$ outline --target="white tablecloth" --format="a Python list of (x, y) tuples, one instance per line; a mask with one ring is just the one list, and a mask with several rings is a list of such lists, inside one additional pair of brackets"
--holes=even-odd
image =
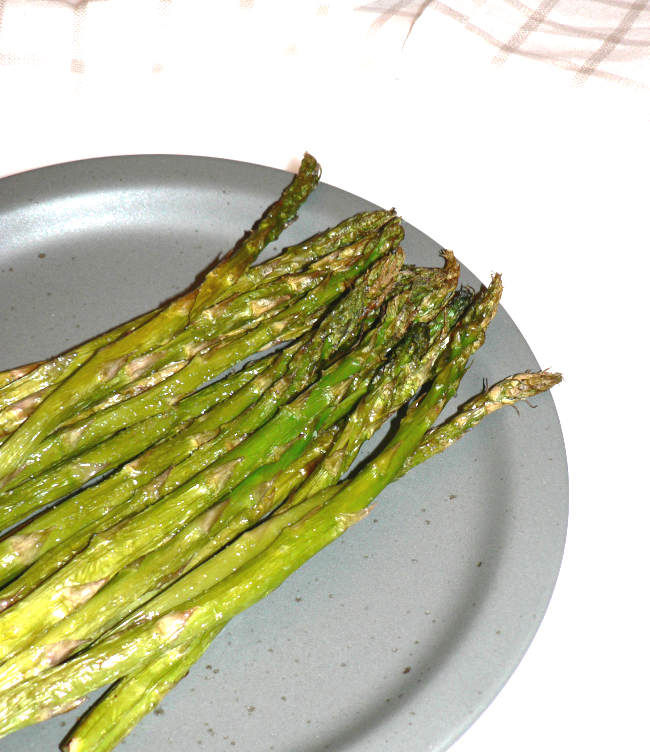
[(494, 269), (504, 274), (504, 303), (543, 365), (562, 370), (567, 380), (554, 393), (566, 438), (572, 494), (569, 538), (562, 573), (549, 612), (530, 651), (495, 703), (454, 747), (455, 752), (648, 749), (644, 718), (649, 645), (642, 610), (646, 600), (648, 486), (640, 472), (646, 461), (648, 404), (643, 394), (648, 256), (648, 115), (650, 111), (650, 7), (639, 0), (477, 0), (348, 2), (344, 0), (91, 0), (65, 3), (52, 0), (0, 0), (0, 176), (51, 163), (109, 154), (168, 152), (228, 157), (285, 168), (294, 166), (306, 148), (324, 164), (324, 180), (387, 206), (395, 205), (406, 219), (450, 248), (485, 281)]

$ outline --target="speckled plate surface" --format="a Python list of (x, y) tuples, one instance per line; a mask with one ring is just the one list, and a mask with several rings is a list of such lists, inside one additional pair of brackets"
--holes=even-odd
[[(298, 752), (423, 752), (446, 750), (490, 702), (516, 667), (542, 619), (559, 570), (566, 529), (568, 492), (566, 460), (560, 426), (549, 394), (534, 399), (538, 409), (501, 410), (443, 455), (419, 467), (383, 492), (371, 516), (305, 565), (275, 593), (233, 621), (180, 686), (127, 739), (123, 752), (211, 750)], [(287, 173), (245, 163), (183, 156), (134, 156), (85, 161), (37, 170), (0, 181), (0, 369), (44, 357), (148, 309), (189, 285), (197, 273), (240, 237), (289, 180)], [(501, 309), (460, 390), (462, 401), (490, 382), (539, 364), (511, 319)], [(302, 210), (300, 220), (281, 237), (284, 246), (370, 206), (365, 200), (323, 184)], [(76, 715), (68, 714), (0, 740), (0, 751), (54, 750)], [(409, 263), (438, 264), (436, 243), (409, 226), (404, 245)], [(478, 284), (464, 268), (462, 281)]]

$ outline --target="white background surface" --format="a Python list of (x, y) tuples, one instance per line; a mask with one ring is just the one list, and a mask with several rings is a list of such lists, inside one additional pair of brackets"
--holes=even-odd
[[(553, 392), (566, 439), (571, 489), (569, 534), (563, 567), (549, 611), (529, 652), (499, 697), (453, 748), (453, 752), (650, 749), (645, 719), (649, 662), (647, 604), (648, 542), (647, 420), (648, 180), (648, 89), (592, 79), (581, 85), (566, 70), (526, 58), (509, 58), (504, 65), (490, 64), (495, 50), (457, 24), (425, 11), (404, 44), (409, 18), (398, 18), (373, 31), (371, 14), (350, 12), (349, 3), (328, 3), (328, 32), (318, 30), (319, 3), (259, 3), (250, 19), (242, 18), (251, 3), (226, 3), (216, 12), (209, 3), (189, 2), (166, 15), (154, 15), (154, 3), (129, 4), (111, 0), (87, 6), (87, 17), (58, 3), (6, 3), (0, 34), (0, 51), (13, 50), (0, 67), (2, 97), (0, 175), (71, 159), (126, 153), (187, 153), (231, 158), (292, 169), (306, 148), (324, 165), (323, 180), (385, 206), (395, 205), (405, 219), (450, 248), (485, 282), (493, 270), (504, 273), (504, 303), (543, 366), (563, 371), (566, 381)], [(36, 63), (15, 53), (22, 43), (39, 54)], [(73, 46), (82, 66), (69, 64)], [(86, 24), (83, 35), (70, 19)], [(37, 5), (43, 15), (28, 16)]]

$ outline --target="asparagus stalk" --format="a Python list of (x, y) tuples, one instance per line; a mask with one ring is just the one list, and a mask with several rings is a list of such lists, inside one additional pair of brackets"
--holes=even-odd
[[(305, 338), (292, 362), (291, 377), (280, 379), (289, 362), (284, 356), (276, 365), (279, 370), (268, 370), (263, 377), (265, 390), (277, 379), (272, 389), (268, 389), (260, 403), (213, 441), (205, 440), (208, 429), (213, 432), (232, 420), (253, 403), (260, 393), (258, 384), (239, 392), (236, 399), (206, 416), (198, 434), (203, 444), (190, 459), (169, 473), (170, 461), (164, 445), (136, 461), (136, 472), (129, 466), (103, 484), (87, 491), (30, 523), (15, 536), (0, 542), (0, 562), (4, 571), (4, 582), (21, 571), (40, 554), (60, 542), (57, 532), (75, 533), (92, 516), (95, 520), (101, 515), (102, 505), (122, 503), (129, 497), (129, 489), (154, 479), (159, 473), (167, 473), (165, 479), (142, 492), (144, 499), (137, 499), (136, 507), (143, 508), (159, 495), (179, 486), (258, 428), (284, 403), (313, 380), (321, 364), (352, 343), (360, 330), (369, 323), (387, 293), (402, 262), (402, 256), (398, 254), (374, 266), (360, 279), (351, 292), (323, 321), (314, 335)], [(25, 590), (26, 582), (22, 582), (1, 595), (0, 606), (9, 607)], [(177, 444), (186, 455), (197, 446), (197, 435), (189, 429)], [(46, 569), (50, 574), (52, 564), (58, 568), (60, 559), (49, 557)], [(32, 586), (35, 580), (31, 572), (26, 576)], [(439, 276), (446, 279), (445, 272), (438, 272)], [(294, 349), (285, 353), (293, 357)], [(99, 502), (100, 515), (95, 514)], [(269, 384), (268, 375), (275, 377)], [(175, 454), (175, 463), (181, 459)]]
[[(206, 650), (206, 640), (215, 638), (223, 626), (220, 621), (218, 626), (207, 631), (200, 640), (162, 653), (159, 658), (145, 664), (142, 668), (120, 680), (82, 719), (71, 732), (64, 747), (67, 752), (109, 752), (131, 731), (140, 719), (150, 712), (189, 670)], [(397, 477), (400, 477), (417, 464), (446, 449), (488, 415), (506, 405), (530, 398), (550, 388), (561, 380), (561, 375), (546, 372), (517, 374), (496, 384), (486, 392), (465, 403), (458, 413), (438, 427), (429, 429), (418, 447), (407, 459)], [(151, 607), (142, 609), (120, 626), (126, 627), (144, 623), (176, 607), (177, 603), (171, 599), (164, 601), (165, 593), (151, 602)], [(206, 582), (198, 582), (195, 571), (186, 578), (194, 577), (195, 581), (184, 592), (202, 592), (206, 587)], [(244, 541), (240, 538), (238, 550), (229, 551), (230, 555), (243, 553)], [(227, 549), (218, 556), (225, 559)], [(218, 582), (224, 577), (217, 574)], [(231, 571), (236, 571), (236, 563)]]
[[(254, 431), (260, 424), (259, 409), (239, 419), (236, 426), (217, 440), (218, 462), (208, 465), (214, 457), (209, 455), (200, 473), (192, 478), (197, 469), (193, 464), (190, 479), (162, 500), (111, 531), (95, 536), (90, 546), (47, 582), (0, 616), (0, 629), (6, 630), (6, 638), (0, 648), (0, 659), (29, 643), (29, 633), (35, 633), (83, 603), (100, 585), (80, 588), (69, 579), (73, 571), (78, 569), (82, 579), (98, 567), (107, 574), (98, 577), (91, 575), (93, 582), (105, 584), (104, 579), (181, 528), (193, 517), (209, 506), (272, 455), (275, 448), (285, 445), (313, 423), (328, 406), (336, 403), (347, 388), (347, 382), (363, 369), (364, 362), (350, 354), (343, 361), (343, 365), (321, 380), (311, 399), (302, 398), (298, 405), (286, 406), (260, 430), (245, 438), (250, 430)], [(382, 289), (389, 288), (402, 261), (402, 254), (393, 254), (375, 265), (349, 297), (350, 306), (341, 308), (353, 317), (329, 315), (303, 351), (299, 369), (294, 369), (293, 378), (287, 386), (299, 392), (303, 386), (297, 378), (301, 370), (309, 377), (314, 371), (314, 347), (325, 359), (332, 354), (330, 347), (346, 337), (356, 319), (357, 328), (363, 318), (359, 313), (380, 304)], [(268, 418), (269, 409), (277, 410), (277, 404), (264, 405), (263, 420)], [(123, 547), (107, 543), (112, 537), (125, 540)], [(382, 325), (375, 337), (385, 336), (388, 329)], [(100, 552), (108, 545), (113, 550), (105, 555)], [(173, 470), (162, 485), (172, 482)], [(56, 583), (60, 580), (64, 583), (61, 590)]]
[(416, 325), (396, 349), (392, 357), (378, 372), (371, 383), (369, 392), (361, 401), (346, 423), (345, 427), (321, 464), (305, 481), (284, 506), (295, 505), (324, 488), (336, 483), (353, 463), (363, 443), (374, 434), (390, 415), (411, 399), (431, 376), (433, 368), (440, 354), (448, 343), (450, 331), (455, 325), (472, 298), (469, 289), (463, 288), (454, 297), (447, 307), (428, 325)]
[[(241, 295), (229, 298), (222, 303), (215, 305), (168, 342), (143, 356), (137, 355), (127, 359), (114, 375), (78, 405), (74, 420), (82, 418), (84, 408), (87, 415), (123, 400), (130, 394), (136, 394), (170, 376), (178, 370), (196, 353), (233, 331), (242, 334), (287, 307), (290, 302), (298, 299), (325, 279), (328, 271), (319, 269), (285, 276)], [(12, 405), (0, 414), (0, 429), (10, 434), (37, 409), (41, 401), (32, 395)], [(62, 426), (70, 421), (63, 421)]]
[[(173, 614), (167, 623), (159, 617), (154, 620), (117, 633), (94, 646), (78, 657), (67, 662), (0, 694), (0, 736), (30, 723), (45, 720), (61, 712), (65, 712), (78, 704), (81, 695), (112, 681), (146, 664), (143, 654), (147, 650), (150, 660), (159, 657), (167, 647), (174, 648), (174, 637), (179, 634), (178, 625), (183, 619)], [(313, 510), (315, 505), (310, 500), (287, 511), (285, 515), (271, 518), (260, 526), (251, 530), (211, 560), (219, 582), (228, 583), (244, 567), (254, 562), (278, 537), (292, 523), (299, 523), (309, 510)], [(214, 620), (213, 624), (205, 623), (201, 634), (214, 633), (226, 623), (236, 612), (232, 601), (228, 606), (228, 618)], [(253, 582), (253, 591), (258, 591), (259, 597), (249, 600), (250, 606), (274, 588), (260, 579), (261, 587)], [(28, 687), (41, 697), (42, 706), (40, 710), (30, 703), (32, 692), (25, 692)], [(179, 641), (179, 645), (194, 642), (200, 637), (197, 629), (190, 638)], [(62, 702), (55, 702), (48, 691), (51, 685), (54, 693), (62, 696)], [(63, 681), (55, 681), (67, 667)], [(74, 667), (80, 674), (75, 677), (76, 671), (68, 672)], [(214, 586), (206, 592), (212, 594)], [(242, 602), (241, 609), (247, 606)]]
[(529, 399), (551, 388), (562, 380), (561, 374), (544, 371), (519, 373), (502, 380), (483, 393), (466, 402), (457, 413), (438, 427), (429, 431), (424, 437), (418, 448), (407, 459), (398, 477), (404, 474), (417, 465), (443, 451), (469, 431), (488, 415), (505, 406), (514, 405), (516, 402)]
[[(64, 427), (136, 395), (154, 386), (184, 367), (194, 354), (218, 342), (223, 343), (227, 337), (239, 336), (285, 309), (333, 273), (343, 271), (362, 256), (377, 236), (373, 234), (341, 249), (337, 249), (313, 263), (308, 269), (266, 281), (258, 287), (229, 297), (204, 311), (172, 339), (143, 356), (128, 358), (113, 376), (84, 401), (78, 404), (76, 415), (61, 422), (57, 428)], [(40, 394), (30, 396), (0, 412), (0, 429), (9, 435), (36, 410), (40, 401)], [(28, 467), (14, 475), (8, 485), (13, 485), (27, 475)]]
[(231, 294), (237, 294), (255, 288), (272, 279), (296, 272), (338, 250), (357, 242), (366, 236), (375, 233), (391, 220), (396, 218), (395, 209), (359, 213), (342, 221), (337, 225), (298, 244), (290, 246), (277, 256), (265, 262), (249, 268), (232, 287)]
[(0, 393), (9, 386), (13, 384), (39, 367), (43, 362), (35, 362), (18, 367), (0, 372)]
[[(214, 504), (260, 464), (260, 458), (271, 458), (274, 451), (292, 441), (300, 432), (317, 430), (326, 418), (328, 410), (364, 371), (375, 370), (379, 343), (389, 348), (390, 337), (399, 339), (410, 320), (404, 295), (389, 302), (391, 316), (387, 314), (382, 324), (368, 335), (363, 348), (348, 355), (306, 393), (283, 409), (266, 425), (161, 501), (113, 530), (96, 537), (85, 550), (41, 587), (20, 601), (0, 618), (0, 626), (6, 634), (4, 645), (0, 649), (3, 658), (26, 646), (35, 634), (82, 605), (118, 571), (177, 532), (194, 516)], [(433, 306), (433, 301), (449, 295), (439, 291), (419, 298), (419, 307), (426, 309), (423, 300)], [(433, 307), (426, 315), (430, 317), (437, 308)], [(453, 264), (456, 279), (458, 271), (457, 265)]]
[[(282, 515), (288, 510), (301, 505), (306, 499), (327, 498), (321, 495), (341, 477), (349, 465), (339, 460), (337, 448), (349, 432), (349, 425), (368, 435), (378, 427), (373, 408), (381, 413), (385, 420), (400, 404), (399, 399), (408, 400), (431, 373), (431, 364), (435, 361), (434, 383), (441, 382), (446, 385), (446, 391), (441, 391), (437, 406), (440, 411), (453, 394), (461, 376), (449, 366), (451, 361), (458, 369), (483, 342), (486, 328), (496, 312), (501, 289), (498, 277), (489, 289), (478, 294), (462, 320), (455, 325), (438, 362), (435, 355), (429, 355), (428, 373), (411, 361), (405, 365), (405, 351), (415, 352), (419, 346), (427, 353), (437, 346), (425, 347), (431, 343), (422, 341), (422, 331), (413, 330), (410, 338), (396, 349), (391, 361), (380, 370), (374, 380), (373, 389), (364, 397), (339, 433), (335, 443), (317, 469), (308, 475), (300, 490), (307, 486), (312, 492), (310, 496), (304, 497), (291, 496), (275, 514)], [(202, 592), (216, 575), (212, 569), (214, 557), (184, 576), (174, 585), (149, 602), (141, 609), (133, 612), (120, 628), (149, 619), (175, 607), (184, 600), (184, 594)], [(462, 311), (467, 300), (464, 294), (456, 297), (455, 304)], [(391, 375), (400, 375), (399, 381), (393, 383), (395, 396), (390, 396)], [(330, 471), (324, 474), (318, 472), (325, 463), (330, 464)], [(308, 482), (313, 478), (318, 480), (312, 484)], [(399, 369), (400, 364), (405, 366), (403, 372)], [(435, 320), (431, 328), (436, 329)]]
[[(222, 379), (196, 393), (185, 398), (167, 412), (152, 416), (119, 432), (95, 447), (81, 453), (70, 462), (57, 465), (35, 477), (7, 490), (0, 491), (0, 529), (6, 528), (47, 504), (75, 490), (92, 477), (136, 456), (173, 431), (237, 394), (241, 397), (243, 387), (249, 386), (245, 393), (254, 396), (273, 370), (254, 382), (254, 378), (271, 368), (272, 361), (276, 360), (276, 368), (283, 364), (292, 350), (288, 350), (280, 359), (273, 355), (254, 361), (237, 373)], [(113, 493), (118, 481), (113, 477), (105, 482)], [(132, 477), (131, 467), (119, 470), (118, 475)], [(145, 476), (140, 471), (135, 482), (139, 485), (144, 482)], [(0, 563), (8, 550), (0, 544)], [(227, 409), (231, 413), (233, 405), (231, 401)], [(51, 522), (56, 527), (60, 527), (60, 522)]]
[[(299, 488), (300, 495), (294, 493), (276, 513), (281, 513), (313, 494), (336, 483), (349, 467), (364, 440), (370, 437), (391, 414), (414, 395), (430, 375), (432, 365), (447, 339), (447, 334), (466, 306), (470, 295), (463, 290), (429, 327), (417, 324), (409, 330), (404, 340), (398, 344), (390, 358), (369, 382), (369, 390), (348, 417), (334, 444), (323, 460)], [(259, 520), (286, 498), (293, 488), (298, 477), (295, 471), (282, 473), (282, 469), (291, 459), (291, 455), (303, 447), (297, 442), (278, 462), (259, 470), (238, 486), (225, 503), (207, 511), (167, 544), (138, 561), (137, 579), (150, 586), (173, 571), (175, 579), (211, 555), (244, 529)], [(69, 617), (67, 627), (51, 630), (41, 641), (47, 645), (76, 642), (97, 631), (99, 625), (87, 615), (99, 612), (104, 619), (111, 611), (110, 603), (111, 593), (128, 592), (132, 604), (138, 591), (135, 576), (125, 585), (120, 574), (90, 601)], [(204, 578), (199, 567), (183, 580), (193, 593), (199, 591)], [(144, 607), (145, 611), (153, 604), (164, 602), (170, 593), (168, 589)], [(139, 620), (142, 616), (137, 609), (119, 628)], [(296, 464), (313, 462), (308, 451)], [(344, 462), (341, 456), (347, 448), (349, 455)], [(6, 686), (4, 678), (0, 682), (0, 690)], [(151, 586), (146, 595), (147, 599), (152, 593)]]
[[(429, 327), (417, 324), (409, 330), (405, 339), (397, 346), (389, 359), (371, 380), (369, 390), (348, 417), (333, 446), (315, 470), (309, 473), (307, 479), (276, 514), (283, 512), (319, 491), (336, 483), (349, 467), (363, 442), (397, 409), (414, 395), (428, 377), (441, 349), (448, 341), (447, 331), (455, 324), (471, 297), (468, 291), (462, 290)], [(183, 533), (183, 541), (173, 539), (164, 547), (153, 552), (138, 563), (144, 567), (139, 574), (145, 582), (154, 583), (157, 576), (171, 569), (171, 563), (166, 568), (161, 559), (174, 547), (177, 552), (172, 559), (179, 576), (225, 544), (224, 532), (231, 537), (230, 531), (237, 533), (266, 514), (289, 494), (295, 483), (288, 484), (281, 474), (275, 475), (271, 484), (267, 466), (253, 475), (238, 487), (228, 500), (225, 508), (219, 507), (219, 514), (215, 522), (216, 510), (212, 509), (197, 518)], [(105, 599), (114, 583), (117, 593), (122, 587), (114, 580), (72, 616), (88, 629), (90, 620), (81, 613), (88, 607), (87, 611), (99, 610), (104, 616), (108, 610)], [(179, 602), (171, 600), (173, 589), (167, 589), (119, 625), (119, 629), (141, 620), (151, 607), (156, 608), (159, 603), (164, 612)], [(196, 593), (205, 588), (205, 576), (199, 566), (190, 574), (183, 577), (184, 587)], [(61, 630), (61, 635), (48, 634), (44, 644), (52, 645), (74, 635), (74, 640), (80, 639), (82, 632)], [(189, 538), (198, 530), (202, 540), (198, 549)], [(279, 469), (289, 458), (289, 451), (272, 467)], [(132, 580), (125, 590), (133, 595), (135, 591)]]
[(142, 315), (86, 342), (47, 361), (40, 363), (0, 390), (0, 408), (4, 408), (28, 397), (36, 396), (68, 376), (81, 365), (98, 349), (133, 331), (151, 319), (160, 309), (142, 314)]
[[(298, 245), (289, 247), (279, 255), (266, 262), (250, 268), (230, 289), (230, 298), (253, 289), (279, 277), (298, 273), (308, 265), (326, 257), (345, 247), (356, 243), (364, 237), (378, 230), (396, 215), (392, 210), (361, 213), (344, 220), (336, 226), (305, 241)], [(0, 390), (0, 430), (13, 431), (36, 407), (60, 380), (70, 374), (81, 361), (85, 361), (94, 349), (106, 343), (97, 339), (88, 344), (87, 353), (77, 352), (67, 353), (47, 363), (30, 365), (6, 373), (7, 384), (13, 380), (10, 388)], [(138, 326), (156, 312), (152, 312), (140, 320), (136, 320), (114, 330), (115, 337)], [(208, 308), (198, 320), (212, 316)]]
[[(63, 653), (56, 647), (54, 653), (62, 656), (82, 646), (87, 640), (115, 622), (143, 599), (149, 597), (169, 581), (216, 551), (249, 525), (272, 509), (267, 495), (265, 504), (258, 500), (251, 509), (250, 496), (240, 494), (210, 510), (160, 548), (140, 558), (147, 549), (138, 549), (138, 556), (129, 553), (130, 560), (138, 558), (135, 566), (125, 568), (108, 583), (104, 582), (129, 561), (116, 558), (118, 550), (126, 549), (113, 540), (112, 553), (100, 554), (103, 584), (99, 593), (86, 602), (62, 605), (57, 601), (56, 613), (60, 616), (66, 610), (74, 613), (32, 642), (30, 647), (3, 666), (1, 688), (52, 664), (52, 646), (64, 646)], [(324, 399), (323, 407), (311, 414), (315, 417), (303, 426), (305, 433), (295, 448), (300, 453), (308, 441), (313, 423), (337, 394), (337, 384), (345, 384), (358, 368), (359, 354), (353, 353), (336, 366), (316, 385), (291, 405), (292, 421), (299, 414), (309, 413), (309, 405)], [(368, 355), (377, 353), (380, 345), (392, 344), (404, 331), (406, 305), (402, 295), (392, 301), (392, 306), (386, 316), (386, 325), (370, 333), (364, 345)], [(192, 493), (198, 489), (214, 503), (220, 496), (212, 497), (204, 479), (214, 477), (214, 465), (192, 480), (192, 485), (179, 488), (185, 511), (192, 506), (200, 512), (201, 496), (192, 500)], [(91, 570), (93, 582), (98, 581), (97, 557), (91, 545), (74, 564), (83, 571), (85, 557)], [(149, 529), (161, 532), (169, 526), (169, 511), (164, 516), (147, 520)], [(71, 588), (70, 571), (71, 564), (59, 574), (64, 578), (63, 588)], [(370, 379), (368, 375), (353, 387), (359, 393), (366, 389)], [(42, 626), (45, 630), (53, 620), (41, 608)], [(266, 470), (274, 475), (284, 467), (282, 460)], [(32, 602), (30, 623), (32, 627), (39, 621)], [(111, 554), (118, 564), (109, 572), (108, 561)], [(154, 540), (149, 534), (148, 550), (163, 540)], [(227, 469), (230, 484), (236, 476), (232, 467)], [(25, 636), (17, 636), (16, 645), (25, 644)], [(406, 367), (402, 356), (396, 360), (400, 368)], [(411, 391), (423, 382), (423, 377), (411, 385)], [(286, 461), (292, 461), (292, 450), (285, 452)], [(142, 519), (138, 525), (144, 537), (146, 532)], [(175, 494), (171, 493), (162, 504), (168, 504)], [(29, 597), (18, 606), (18, 612), (29, 601)], [(247, 458), (258, 453), (248, 451)], [(286, 440), (293, 442), (292, 436), (288, 435)], [(55, 580), (54, 589), (61, 585)], [(10, 611), (7, 621), (12, 622)], [(283, 419), (282, 410), (277, 417)], [(52, 581), (47, 584), (51, 591)]]
[(483, 341), (486, 326), (494, 314), (500, 293), (500, 280), (497, 276), (488, 289), (470, 309), (454, 332), (442, 356), (442, 365), (430, 389), (407, 413), (394, 436), (383, 451), (351, 480), (340, 484), (333, 496), (330, 488), (287, 511), (288, 515), (304, 507), (309, 509), (300, 520), (284, 528), (270, 545), (232, 574), (203, 593), (184, 602), (179, 610), (169, 612), (152, 621), (116, 634), (68, 662), (0, 695), (0, 734), (4, 734), (62, 711), (91, 691), (133, 671), (147, 662), (148, 657), (155, 658), (171, 647), (182, 644), (222, 624), (275, 589), (296, 569), (365, 515), (365, 508), (380, 491), (396, 477), (404, 463), (436, 420), (447, 401), (455, 392), (471, 356)]
[[(244, 331), (249, 327), (240, 328), (242, 321), (259, 323), (287, 305), (287, 301), (300, 297), (331, 273), (346, 270), (352, 261), (361, 258), (372, 239), (367, 239), (326, 256), (327, 269), (317, 264), (308, 272), (296, 275), (288, 275), (246, 294), (230, 299), (203, 313), (210, 313), (210, 318), (203, 321), (201, 317), (187, 328), (161, 351), (155, 351), (148, 356), (131, 361), (121, 369), (122, 376), (127, 380), (133, 376), (136, 370), (145, 373), (154, 367), (158, 369), (154, 375), (136, 382), (125, 392), (115, 392), (109, 400), (92, 407), (85, 416), (79, 413), (75, 417), (76, 422), (98, 411), (136, 395), (166, 378), (167, 369), (172, 365), (169, 376), (180, 370), (195, 351), (200, 350), (209, 344), (209, 338), (218, 333), (220, 321), (228, 322), (221, 329), (222, 333), (239, 327), (238, 331)], [(109, 450), (98, 446), (96, 452), (84, 453), (78, 457), (77, 464), (81, 463), (83, 470), (79, 472), (72, 466), (67, 474), (69, 482), (60, 489), (59, 496), (43, 474), (54, 461), (57, 455), (44, 456), (43, 452), (39, 452), (5, 483), (5, 490), (10, 490), (34, 475), (35, 468), (40, 470), (41, 479), (35, 487), (48, 489), (52, 492), (48, 500), (53, 500), (80, 486), (99, 472), (103, 472), (129, 457), (118, 453), (111, 464), (103, 457)], [(111, 389), (119, 387), (115, 376), (106, 386)], [(19, 406), (14, 410), (21, 414), (26, 411)], [(124, 441), (119, 441), (121, 448), (129, 445)], [(0, 491), (0, 505), (4, 496)], [(143, 443), (142, 450), (150, 444)], [(96, 460), (94, 454), (98, 454), (100, 459)], [(198, 324), (204, 324), (202, 330)]]
[(316, 186), (321, 174), (321, 167), (310, 154), (305, 153), (297, 174), (289, 185), (283, 190), (279, 199), (269, 207), (250, 233), (246, 235), (224, 259), (221, 263), (207, 274), (194, 297), (190, 313), (190, 321), (194, 320), (202, 311), (220, 300), (239, 279), (266, 246), (277, 238), (285, 228), (295, 220), (299, 208)]
[(208, 630), (194, 641), (171, 649), (149, 663), (144, 668), (120, 680), (102, 699), (100, 704), (81, 720), (61, 746), (62, 752), (108, 752), (116, 747), (133, 729), (142, 718), (157, 707), (164, 697), (186, 676), (190, 669), (200, 658), (223, 627), (220, 623), (218, 627)]
[[(178, 371), (196, 353), (216, 343), (224, 343), (229, 338), (238, 337), (264, 320), (272, 317), (332, 274), (346, 271), (371, 251), (381, 237), (380, 233), (373, 233), (312, 263), (303, 273), (286, 275), (273, 281), (262, 284), (249, 292), (230, 297), (205, 311), (169, 343), (145, 357), (126, 364), (107, 385), (108, 390), (114, 390), (112, 396), (91, 408), (92, 413), (135, 395), (165, 379), (158, 375), (168, 367)], [(131, 382), (127, 388), (123, 387), (124, 380), (128, 382), (134, 372), (149, 374), (152, 368), (158, 369), (147, 378)], [(395, 221), (387, 234), (393, 234), (396, 226)], [(74, 419), (84, 417), (83, 412)]]
[(209, 306), (214, 304), (246, 270), (265, 245), (274, 240), (295, 216), (297, 210), (315, 186), (320, 175), (320, 168), (312, 156), (306, 154), (297, 175), (283, 192), (279, 200), (269, 208), (250, 234), (227, 255), (206, 277), (198, 288), (175, 300), (141, 326), (98, 350), (51, 393), (3, 444), (0, 453), (0, 478), (9, 475), (17, 469), (36, 444), (63, 420), (73, 413), (76, 405), (110, 379), (121, 366), (126, 358), (136, 353), (145, 354), (158, 345), (168, 340)]
[[(42, 465), (41, 456), (54, 454), (59, 461), (84, 447), (95, 444), (118, 430), (166, 409), (187, 394), (191, 393), (235, 363), (267, 346), (297, 337), (310, 329), (322, 315), (325, 308), (344, 292), (351, 282), (373, 263), (397, 246), (404, 233), (397, 219), (387, 224), (366, 248), (364, 253), (357, 261), (351, 260), (349, 267), (333, 274), (305, 296), (276, 316), (264, 322), (243, 336), (225, 341), (195, 355), (184, 368), (162, 383), (138, 395), (48, 438), (39, 448), (31, 464), (31, 472)], [(28, 421), (2, 446), (1, 457), (5, 447)]]
[[(99, 643), (77, 659), (19, 687), (20, 698), (8, 691), (0, 695), (0, 718), (6, 719), (0, 729), (3, 733), (39, 720), (39, 702), (45, 698), (45, 712), (40, 708), (43, 718), (65, 710), (68, 703), (76, 701), (92, 688), (97, 688), (119, 676), (128, 677), (114, 687), (107, 702), (102, 701), (91, 710), (68, 736), (66, 749), (70, 752), (81, 752), (92, 749), (110, 750), (154, 704), (149, 699), (159, 700), (174, 684), (173, 677), (183, 675), (191, 666), (192, 633), (215, 636), (234, 614), (248, 605), (251, 592), (260, 593), (252, 585), (260, 583), (246, 574), (259, 574), (261, 566), (275, 563), (280, 568), (280, 560), (296, 554), (296, 549), (281, 541), (282, 535), (298, 533), (317, 541), (325, 516), (341, 525), (355, 521), (355, 501), (346, 482), (333, 489), (325, 490), (287, 511), (286, 516), (292, 515), (283, 526), (283, 515), (276, 516), (244, 536), (211, 560), (215, 576), (212, 588), (162, 615), (154, 608), (147, 619)], [(560, 375), (543, 372), (538, 374), (518, 374), (502, 382), (465, 405), (458, 414), (436, 429), (430, 429), (424, 439), (432, 454), (443, 450), (460, 437), (490, 412), (519, 399), (525, 399), (549, 388), (560, 380)], [(108, 735), (107, 746), (94, 746), (108, 719), (121, 718), (128, 707), (133, 720), (131, 724), (116, 722), (116, 733)], [(375, 482), (383, 476), (375, 468), (366, 468), (366, 481)], [(198, 610), (207, 606), (202, 613), (204, 630), (188, 628), (190, 622), (199, 623)], [(85, 674), (82, 688), (76, 680), (84, 668)], [(237, 565), (237, 554), (244, 554), (242, 566)], [(145, 644), (151, 651), (153, 659), (142, 648)], [(411, 457), (426, 458), (416, 451)], [(338, 537), (339, 531), (329, 533), (331, 538)], [(99, 676), (112, 670), (113, 676)], [(173, 647), (165, 649), (165, 640)], [(145, 696), (139, 687), (147, 687)], [(127, 671), (126, 666), (130, 661), (132, 669)], [(179, 649), (187, 645), (188, 653)], [(423, 410), (423, 402), (416, 409)]]
[[(36, 517), (0, 542), (0, 581), (7, 582), (45, 553), (52, 552), (45, 563), (40, 561), (26, 573), (26, 579), (19, 578), (0, 594), (0, 611), (12, 604), (18, 595), (38, 583), (61, 565), (86, 543), (90, 535), (147, 506), (158, 498), (157, 494), (172, 468), (219, 435), (223, 425), (232, 420), (259, 398), (260, 394), (285, 373), (295, 349), (291, 347), (275, 355), (268, 356), (246, 368), (242, 373), (222, 380), (181, 401), (177, 408), (183, 413), (200, 412), (204, 405), (214, 404), (204, 415), (189, 423), (181, 422), (178, 433), (153, 447), (98, 484), (87, 489)], [(228, 399), (219, 399), (228, 395), (229, 385), (241, 380), (245, 383)], [(258, 368), (262, 369), (249, 381), (247, 375)], [(100, 527), (91, 526), (96, 521)]]
[[(320, 432), (312, 443), (309, 435), (302, 435), (288, 447), (277, 460), (261, 467), (242, 482), (223, 502), (199, 515), (167, 543), (122, 570), (91, 599), (33, 640), (27, 648), (0, 666), (0, 692), (57, 664), (99, 637), (132, 611), (167, 587), (264, 516), (289, 494), (326, 452), (340, 427), (335, 425)], [(338, 410), (332, 420), (340, 414)]]

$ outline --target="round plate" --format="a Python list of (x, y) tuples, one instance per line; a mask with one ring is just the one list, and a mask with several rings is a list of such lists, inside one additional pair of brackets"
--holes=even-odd
[[(559, 421), (549, 394), (534, 399), (537, 408), (502, 409), (439, 457), (421, 465), (382, 493), (370, 516), (306, 564), (277, 591), (233, 621), (186, 678), (120, 747), (125, 752), (147, 750), (244, 750), (248, 752), (378, 752), (420, 752), (446, 749), (493, 699), (520, 660), (542, 619), (559, 570), (566, 530), (568, 489), (566, 461)], [(291, 179), (286, 172), (233, 161), (181, 156), (129, 156), (85, 161), (46, 168), (0, 180), (0, 308), (2, 369), (51, 355), (154, 306), (191, 284), (196, 275), (236, 241)], [(456, 405), (507, 374), (539, 367), (531, 351), (509, 316), (501, 309), (462, 384)], [(373, 205), (334, 187), (321, 185), (302, 209), (300, 219), (280, 238), (284, 246)], [(54, 750), (76, 715), (70, 714), (22, 731), (0, 742), (1, 750)], [(427, 265), (439, 264), (437, 244), (408, 225), (404, 245), (408, 262)], [(473, 275), (463, 268), (462, 281), (478, 285)]]

